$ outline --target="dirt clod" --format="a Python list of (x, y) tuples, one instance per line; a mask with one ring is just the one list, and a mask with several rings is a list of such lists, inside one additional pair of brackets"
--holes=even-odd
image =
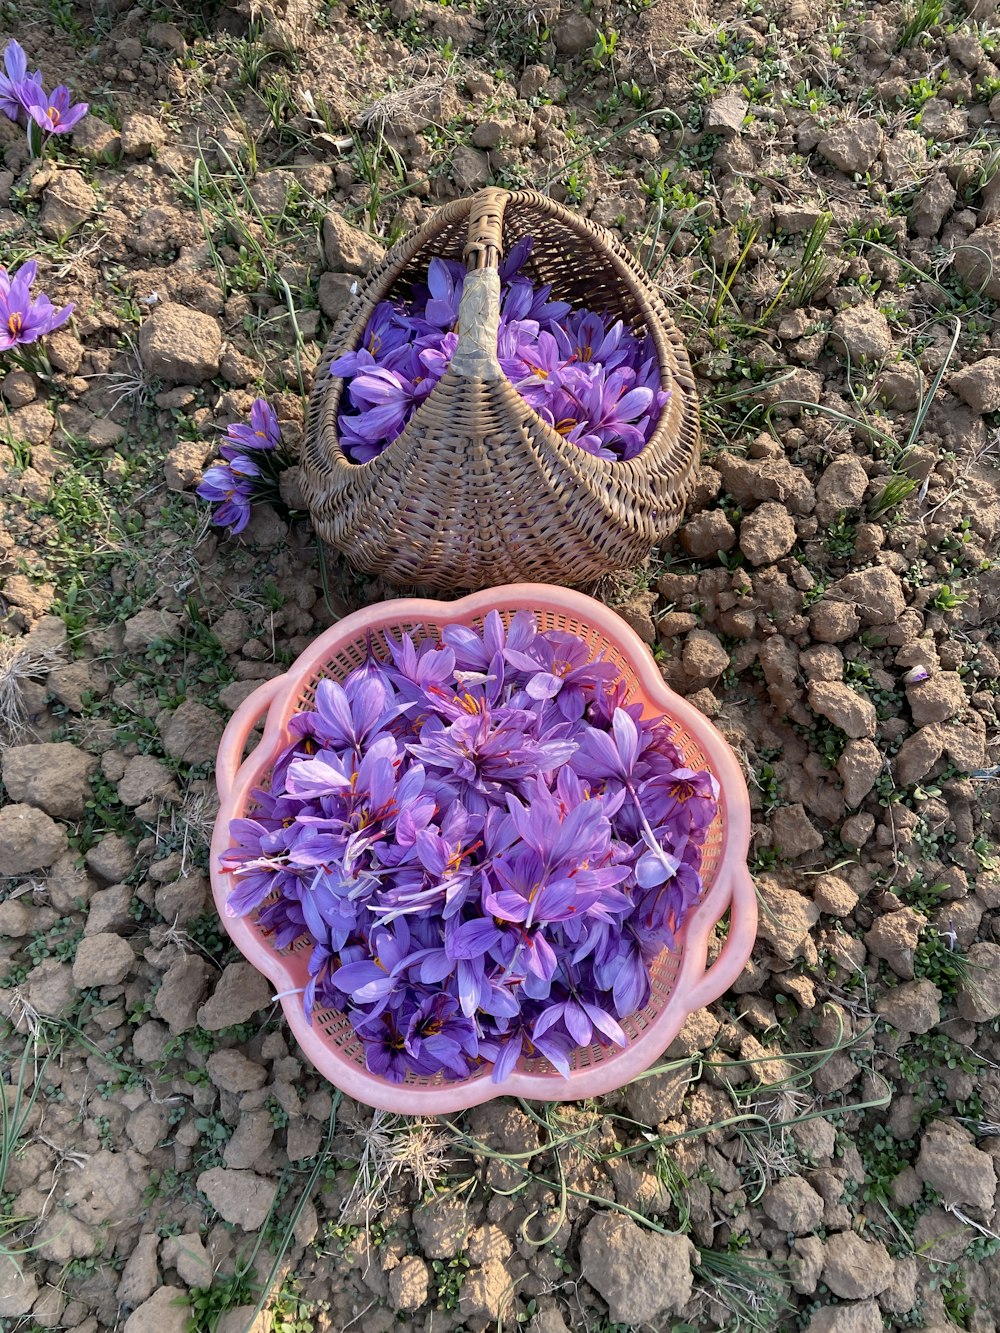
[(663, 1313), (679, 1313), (690, 1297), (692, 1286), (691, 1263), (697, 1259), (697, 1252), (688, 1237), (651, 1234), (624, 1217), (602, 1212), (589, 1223), (581, 1241), (580, 1256), (583, 1276), (601, 1295), (607, 1303), (612, 1321), (630, 1324), (656, 1320)]

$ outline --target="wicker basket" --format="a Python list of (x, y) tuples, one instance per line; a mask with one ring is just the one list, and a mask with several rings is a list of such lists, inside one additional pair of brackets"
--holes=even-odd
[[(699, 455), (698, 404), (687, 354), (651, 282), (632, 256), (609, 234), (535, 192), (488, 189), (442, 208), (431, 221), (398, 244), (365, 281), (340, 320), (317, 369), (302, 464), (305, 492), (317, 532), (356, 566), (396, 583), (465, 590), (522, 578), (577, 586), (642, 561), (680, 520)], [(615, 316), (652, 335), (670, 397), (647, 447), (634, 459), (621, 462), (597, 459), (561, 437), (526, 404), (497, 365), (500, 253), (528, 234), (534, 238), (534, 250), (523, 271), (534, 282), (551, 284), (554, 298)], [(434, 256), (465, 260), (469, 270), (459, 315), (459, 344), (449, 369), (394, 443), (370, 463), (355, 465), (346, 458), (338, 442), (337, 418), (344, 381), (327, 373), (331, 360), (358, 346), (376, 303), (424, 278)]]

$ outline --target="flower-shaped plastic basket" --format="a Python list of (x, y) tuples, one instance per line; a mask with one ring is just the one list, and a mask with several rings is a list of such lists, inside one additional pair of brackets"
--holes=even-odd
[[(300, 1047), (319, 1072), (349, 1095), (376, 1108), (414, 1115), (446, 1114), (506, 1094), (547, 1101), (598, 1096), (626, 1084), (656, 1061), (677, 1034), (689, 1014), (720, 997), (736, 979), (753, 949), (757, 920), (755, 890), (746, 865), (750, 826), (749, 796), (738, 760), (720, 734), (699, 712), (665, 685), (644, 643), (615, 613), (583, 594), (544, 584), (515, 584), (487, 590), (450, 603), (418, 599), (393, 600), (356, 612), (323, 633), (284, 675), (264, 683), (233, 713), (218, 752), (217, 777), (221, 803), (211, 847), (211, 877), (216, 904), (226, 929), (242, 954), (272, 982)], [(434, 637), (446, 623), (481, 627), (485, 615), (495, 608), (507, 622), (520, 609), (534, 612), (542, 629), (574, 632), (619, 667), (631, 702), (641, 701), (646, 715), (663, 714), (674, 724), (673, 738), (690, 768), (711, 770), (721, 786), (719, 811), (707, 834), (702, 868), (703, 894), (684, 922), (674, 951), (663, 950), (653, 967), (651, 996), (645, 1008), (621, 1022), (629, 1040), (627, 1047), (592, 1045), (575, 1049), (568, 1079), (543, 1059), (523, 1059), (502, 1083), (491, 1080), (491, 1066), (461, 1081), (412, 1076), (394, 1084), (366, 1070), (363, 1047), (345, 1014), (334, 1011), (314, 1011), (312, 1024), (305, 1017), (300, 991), (308, 979), (309, 940), (279, 951), (256, 921), (257, 913), (237, 917), (226, 906), (233, 878), (220, 867), (220, 855), (231, 845), (230, 822), (253, 811), (252, 789), (267, 785), (275, 759), (291, 738), (286, 726), (294, 713), (312, 708), (319, 679), (342, 679), (366, 659), (369, 638), (378, 653), (382, 630)], [(709, 936), (728, 910), (730, 917), (727, 938), (714, 962), (706, 967)], [(264, 719), (263, 737), (245, 761), (242, 755), (251, 732)]]

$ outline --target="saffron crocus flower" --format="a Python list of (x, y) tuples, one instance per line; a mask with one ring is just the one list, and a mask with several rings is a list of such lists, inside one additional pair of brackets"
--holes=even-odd
[(227, 430), (228, 438), (244, 448), (255, 450), (270, 450), (278, 448), (281, 443), (281, 431), (275, 412), (266, 400), (258, 398), (251, 406), (250, 423), (232, 423)]
[(32, 300), (29, 289), (36, 278), (37, 266), (35, 261), (27, 261), (12, 276), (4, 269), (0, 267), (0, 353), (16, 346), (29, 344), (50, 333), (67, 321), (74, 308), (72, 304), (57, 310), (46, 295), (40, 294)]
[(30, 76), (27, 71), (27, 56), (17, 40), (10, 39), (4, 50), (4, 70), (0, 75), (0, 111), (15, 122), (23, 115), (27, 115), (29, 107), (41, 101), (44, 96), (41, 81), (41, 71), (37, 70)]
[(88, 103), (71, 104), (71, 95), (68, 87), (60, 84), (47, 97), (39, 86), (37, 90), (42, 95), (38, 102), (30, 104), (28, 112), (33, 122), (43, 130), (51, 134), (69, 133), (88, 111)]
[(251, 516), (251, 504), (254, 494), (254, 482), (260, 475), (260, 468), (251, 460), (237, 455), (230, 461), (210, 467), (206, 470), (196, 492), (199, 497), (214, 502), (218, 505), (212, 520), (216, 525), (229, 527), (233, 534), (238, 534), (246, 528)]

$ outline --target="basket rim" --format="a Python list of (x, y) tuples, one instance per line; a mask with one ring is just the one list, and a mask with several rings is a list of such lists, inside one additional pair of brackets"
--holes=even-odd
[[(210, 874), (214, 899), (221, 921), (240, 953), (275, 985), (286, 1018), (299, 1045), (321, 1075), (353, 1097), (374, 1107), (409, 1114), (446, 1114), (506, 1095), (551, 1101), (596, 1096), (618, 1088), (655, 1063), (691, 1013), (718, 998), (741, 971), (751, 951), (756, 933), (756, 895), (746, 864), (750, 833), (749, 793), (737, 758), (720, 733), (700, 712), (665, 684), (644, 642), (617, 614), (583, 593), (544, 584), (512, 584), (477, 592), (450, 603), (420, 598), (393, 599), (354, 613), (322, 633), (283, 675), (266, 682), (232, 718), (220, 747), (217, 773), (221, 803), (211, 841)], [(306, 1018), (296, 984), (282, 956), (262, 942), (246, 917), (231, 915), (227, 903), (231, 876), (219, 866), (219, 856), (230, 844), (229, 825), (245, 808), (249, 796), (288, 737), (286, 726), (303, 683), (346, 645), (403, 622), (465, 623), (494, 609), (548, 611), (574, 616), (612, 642), (626, 657), (651, 705), (685, 727), (700, 744), (720, 785), (722, 839), (717, 870), (700, 903), (688, 914), (677, 936), (678, 968), (667, 1003), (637, 1038), (596, 1065), (573, 1071), (568, 1079), (557, 1072), (528, 1071), (517, 1066), (502, 1082), (493, 1082), (489, 1067), (467, 1078), (430, 1087), (393, 1083), (375, 1075), (334, 1048)], [(707, 968), (708, 938), (717, 922), (731, 908), (730, 932), (721, 955)], [(245, 760), (240, 762), (243, 743), (266, 707), (263, 737)]]

